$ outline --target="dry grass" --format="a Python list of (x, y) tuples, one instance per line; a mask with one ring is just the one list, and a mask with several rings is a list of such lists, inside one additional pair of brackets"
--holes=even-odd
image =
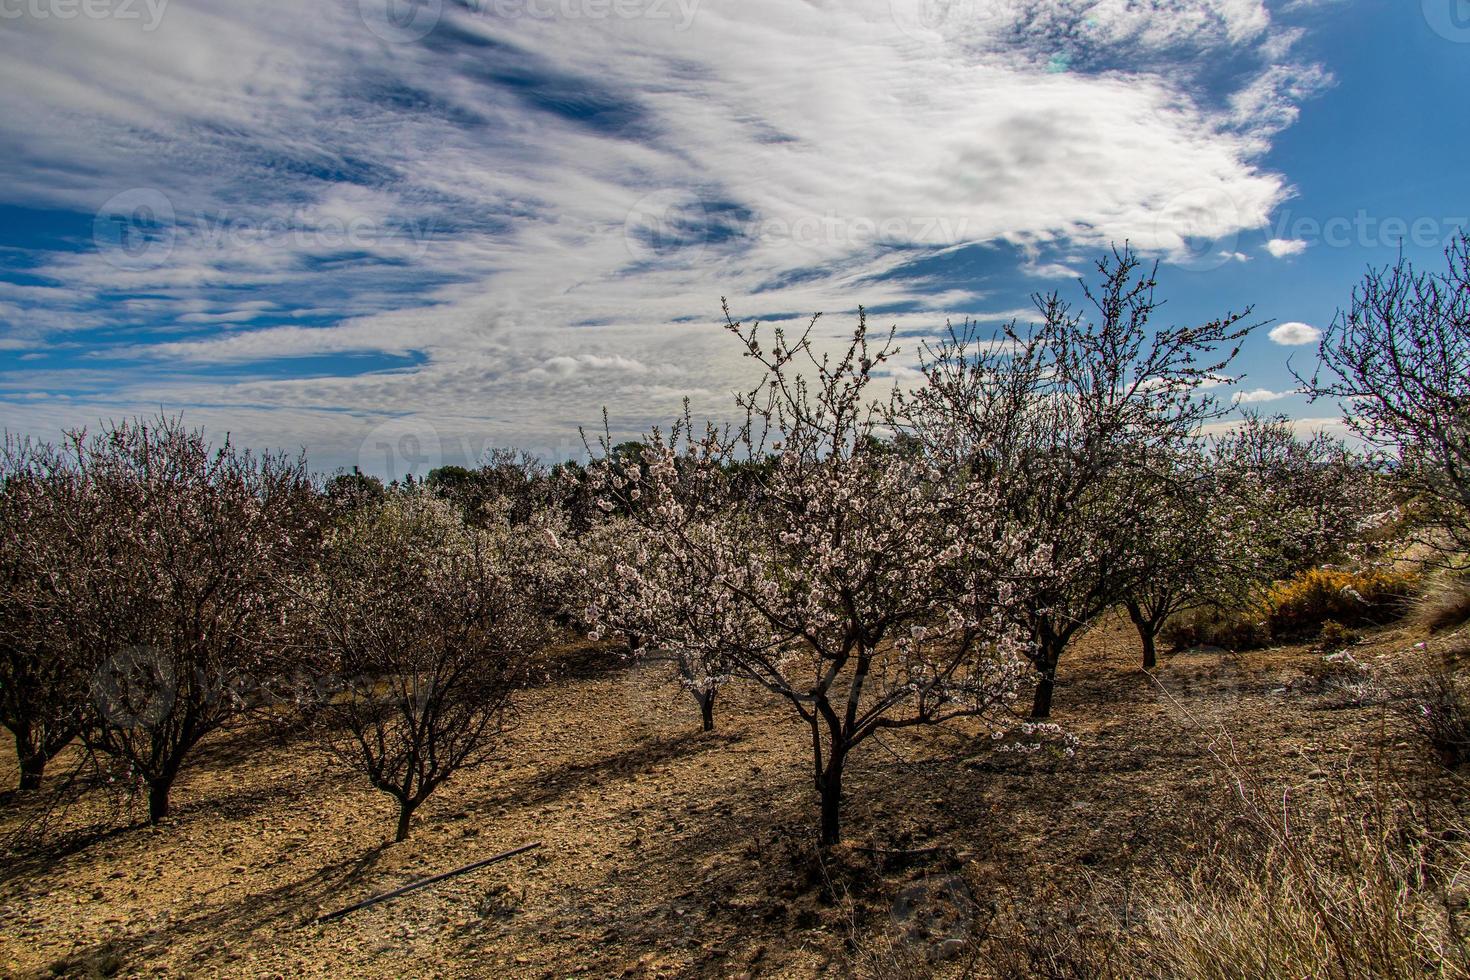
[(1241, 758), (1228, 732), (1202, 730), (1229, 790), (1224, 822), (1204, 833), (1208, 855), (1187, 874), (1168, 883), (1143, 915), (1144, 928), (1131, 934), (1119, 976), (1220, 980), (1289, 977), (1361, 980), (1402, 977), (1470, 977), (1470, 830), (1459, 807), (1417, 799), (1413, 787), (1387, 772), (1381, 749), (1369, 767), (1349, 758), (1340, 776), (1302, 799), (1263, 779)]
[(1470, 621), (1470, 576), (1463, 572), (1449, 572), (1437, 577), (1416, 605), (1415, 619), (1432, 633), (1440, 633), (1459, 628)]
[(1382, 770), (1383, 756), (1348, 769), (1299, 798), (1256, 776), (1224, 733), (1203, 733), (1225, 785), (1225, 800), (1214, 820), (1196, 827), (1197, 853), (1139, 891), (1134, 881), (1103, 878), (1089, 880), (1089, 892), (1050, 909), (992, 908), (952, 959), (937, 963), (899, 935), (870, 933), (855, 943), (849, 962), (853, 976), (878, 978), (987, 977), (1107, 978), (1111, 980), (1279, 980), (1361, 980), (1470, 977), (1470, 829), (1460, 808), (1416, 794), (1414, 785)]
[(1470, 950), (1461, 931), (1469, 857), (1461, 835), (1431, 833), (1420, 816), (1387, 808), (1383, 799), (1370, 800), (1365, 810), (1348, 794), (1336, 798), (1330, 815), (1309, 832), (1292, 827), (1285, 808), (1274, 812), (1263, 806), (1246, 817), (1257, 839), (1219, 852), (1172, 894), (1163, 894), (1144, 934), (1134, 943), (1132, 975), (1211, 980), (1246, 977), (1362, 978), (1470, 976)]
[(1403, 704), (1404, 712), (1409, 722), (1430, 749), (1432, 757), (1443, 766), (1454, 768), (1470, 763), (1470, 683), (1441, 665), (1409, 684)]

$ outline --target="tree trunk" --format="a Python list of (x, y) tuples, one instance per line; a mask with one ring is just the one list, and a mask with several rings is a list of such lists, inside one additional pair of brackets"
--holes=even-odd
[(1040, 675), (1035, 692), (1031, 717), (1035, 719), (1045, 719), (1049, 717), (1052, 704), (1055, 682), (1056, 665), (1054, 660), (1040, 666)]
[(59, 733), (48, 731), (37, 740), (29, 736), (16, 738), (16, 746), (20, 772), (19, 788), (23, 791), (40, 789), (44, 772), (51, 759), (55, 758), (75, 737), (75, 733), (69, 730), (63, 730)]
[(702, 731), (709, 732), (714, 730), (714, 715), (715, 691), (711, 690), (698, 695), (702, 719)]
[(1065, 641), (1048, 629), (1042, 633), (1039, 652), (1033, 662), (1040, 674), (1035, 692), (1031, 717), (1037, 719), (1045, 719), (1049, 717), (1052, 704), (1057, 667)]
[(174, 775), (160, 777), (148, 783), (149, 820), (150, 824), (156, 825), (168, 816), (170, 804), (169, 797)]
[(1140, 637), (1143, 653), (1143, 670), (1154, 670), (1157, 662), (1156, 651), (1156, 640), (1157, 626), (1144, 613), (1141, 607), (1135, 602), (1129, 601), (1125, 603), (1129, 617), (1134, 624)]
[(411, 818), (417, 804), (401, 800), (395, 836), (395, 842), (402, 842), (408, 839)]
[(47, 760), (46, 754), (37, 750), (19, 757), (20, 774), (19, 787), (20, 791), (32, 791), (40, 789), (43, 775)]
[(1072, 631), (1057, 631), (1048, 623), (1044, 621), (1036, 625), (1033, 635), (1037, 638), (1038, 648), (1032, 662), (1039, 674), (1031, 715), (1035, 719), (1047, 719), (1051, 710), (1058, 662)]
[(836, 845), (840, 840), (840, 813), (842, 786), (842, 773), (844, 758), (841, 752), (834, 750), (826, 770), (822, 774), (818, 786), (821, 803), (821, 845), (826, 848)]
[(46, 759), (43, 751), (35, 744), (30, 724), (20, 724), (13, 729), (15, 749), (20, 769), (19, 790), (26, 791), (38, 789)]

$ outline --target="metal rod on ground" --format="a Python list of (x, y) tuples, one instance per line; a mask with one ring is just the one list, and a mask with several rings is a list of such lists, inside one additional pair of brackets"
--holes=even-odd
[(896, 857), (910, 857), (925, 856), (954, 850), (952, 845), (941, 845), (912, 849), (889, 849), (854, 845), (852, 849), (881, 856)]
[(322, 923), (340, 918), (350, 913), (402, 895), (426, 886), (473, 871), (541, 847), (540, 841), (524, 845), (483, 860), (446, 872), (417, 881), (391, 891), (377, 895), (358, 903), (318, 917), (315, 922)]

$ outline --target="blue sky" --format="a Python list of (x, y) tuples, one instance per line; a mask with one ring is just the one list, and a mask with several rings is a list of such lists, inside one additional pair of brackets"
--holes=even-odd
[(433, 0), (0, 0), (0, 406), (7, 429), (46, 436), (108, 417), (169, 410), (255, 446), (308, 447), (318, 469), (355, 465), (386, 475), (475, 458), (491, 446), (520, 445), (554, 458), (579, 453), (578, 425), (598, 425), (604, 404), (621, 432), (669, 418), (687, 394), (700, 414), (718, 414), (749, 370), (717, 326), (722, 295), (739, 315), (798, 321), (820, 309), (831, 343), (846, 333), (859, 302), (914, 341), (968, 315), (990, 323), (1027, 312), (1029, 293), (1072, 286), (1109, 243), (1126, 240), (1158, 259), (1169, 321), (1205, 320), (1250, 304), (1268, 325), (1250, 343), (1222, 396), (1330, 427), (1339, 410), (1295, 396), (1286, 361), (1310, 365), (1312, 330), (1328, 323), (1364, 270), (1405, 253), (1430, 265), (1469, 213), (1470, 134), (1463, 95), (1470, 80), (1470, 3), (1460, 0)]

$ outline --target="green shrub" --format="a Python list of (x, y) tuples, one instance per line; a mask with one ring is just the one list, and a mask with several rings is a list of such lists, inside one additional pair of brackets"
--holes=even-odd
[(1258, 609), (1231, 610), (1211, 607), (1191, 611), (1169, 621), (1161, 634), (1165, 642), (1174, 650), (1198, 647), (1218, 647), (1232, 651), (1253, 649), (1269, 644), (1271, 637), (1269, 624), (1260, 614)]
[(1325, 652), (1330, 653), (1358, 643), (1362, 638), (1361, 633), (1344, 625), (1333, 619), (1329, 619), (1323, 622), (1318, 636), (1318, 647)]

